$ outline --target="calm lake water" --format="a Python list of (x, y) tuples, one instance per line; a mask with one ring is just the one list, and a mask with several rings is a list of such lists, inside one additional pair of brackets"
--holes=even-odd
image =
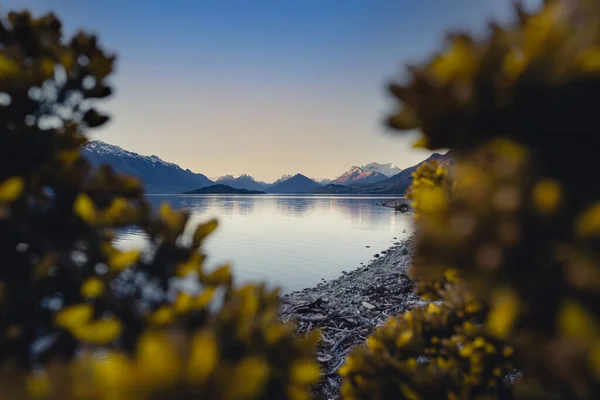
[[(199, 223), (213, 217), (219, 218), (219, 228), (206, 241), (204, 249), (208, 256), (206, 261), (208, 269), (226, 263), (231, 263), (237, 282), (266, 281), (269, 286), (278, 286), (285, 292), (316, 285), (322, 278), (329, 279), (341, 275), (342, 271), (349, 271), (374, 258), (373, 255), (387, 249), (395, 242), (407, 237), (412, 231), (412, 215), (399, 213), (392, 209), (375, 205), (390, 197), (345, 196), (277, 195), (156, 195), (148, 197), (155, 206), (167, 201), (172, 208), (189, 210), (192, 214), (191, 223)], [(122, 248), (142, 247), (146, 239), (140, 231), (126, 230), (117, 238), (117, 245)]]

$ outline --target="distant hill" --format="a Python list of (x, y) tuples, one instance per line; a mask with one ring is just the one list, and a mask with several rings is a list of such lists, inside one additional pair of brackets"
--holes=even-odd
[(202, 174), (192, 172), (188, 169), (184, 170), (176, 164), (164, 161), (155, 155), (146, 156), (125, 150), (118, 146), (109, 144), (98, 140), (88, 142), (84, 145), (82, 154), (91, 164), (95, 168), (102, 164), (108, 164), (117, 171), (136, 177), (143, 182), (147, 193), (158, 194), (180, 193), (190, 190), (212, 185), (212, 181)]
[(373, 162), (361, 167), (363, 170), (370, 171), (378, 172), (388, 177), (392, 177), (403, 170), (393, 163), (381, 164)]
[(256, 190), (250, 190), (234, 188), (230, 186), (222, 184), (217, 184), (185, 192), (184, 194), (265, 194), (265, 192)]
[(312, 192), (317, 188), (321, 186), (318, 183), (307, 177), (301, 174), (297, 174), (292, 177), (288, 179), (273, 185), (267, 188), (266, 191), (268, 193), (308, 193)]
[(256, 181), (253, 177), (249, 175), (244, 174), (236, 178), (231, 175), (227, 175), (219, 178), (214, 182), (216, 183), (226, 185), (237, 189), (256, 190), (261, 191), (270, 185), (264, 182)]
[(379, 172), (373, 171), (369, 171), (357, 166), (353, 166), (350, 170), (346, 172), (334, 180), (329, 183), (339, 185), (349, 185), (359, 183), (367, 184), (371, 183), (375, 183), (384, 180), (389, 177)]

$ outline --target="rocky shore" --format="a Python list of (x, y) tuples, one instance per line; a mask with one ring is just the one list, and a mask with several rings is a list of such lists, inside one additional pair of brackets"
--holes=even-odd
[(315, 328), (320, 328), (322, 338), (317, 358), (325, 375), (318, 389), (318, 398), (333, 399), (338, 398), (340, 379), (337, 370), (344, 362), (346, 357), (354, 346), (362, 345), (371, 332), (391, 315), (396, 315), (417, 306), (421, 306), (427, 304), (412, 293), (414, 285), (407, 274), (412, 252), (412, 237), (395, 244), (378, 258), (368, 264), (333, 280), (321, 283), (314, 287), (283, 295), (280, 317), (283, 321), (296, 320), (298, 325), (298, 334), (303, 334)]
[(405, 212), (412, 210), (411, 204), (408, 200), (404, 198), (399, 198), (401, 199), (387, 200), (382, 201), (381, 206), (386, 207), (393, 208), (398, 211)]

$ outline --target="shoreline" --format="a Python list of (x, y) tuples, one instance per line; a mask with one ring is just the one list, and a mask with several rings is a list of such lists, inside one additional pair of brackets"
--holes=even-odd
[(297, 334), (304, 334), (316, 328), (321, 329), (321, 341), (316, 355), (323, 372), (323, 378), (316, 388), (316, 392), (323, 398), (333, 399), (338, 397), (340, 381), (337, 371), (343, 364), (350, 351), (357, 345), (363, 344), (374, 329), (385, 322), (389, 316), (397, 315), (417, 306), (428, 304), (413, 293), (414, 282), (407, 275), (412, 253), (413, 235), (395, 243), (387, 250), (381, 252), (381, 256), (361, 266), (334, 279), (320, 283), (315, 286), (281, 295), (280, 319), (284, 322), (295, 320), (297, 324)]

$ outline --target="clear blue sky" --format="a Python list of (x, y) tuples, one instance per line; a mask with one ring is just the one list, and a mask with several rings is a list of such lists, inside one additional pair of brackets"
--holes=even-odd
[[(459, 28), (482, 34), (491, 16), (506, 20), (511, 14), (511, 0), (144, 0), (0, 0), (4, 9), (30, 8), (36, 15), (51, 10), (63, 20), (67, 34), (81, 28), (98, 33), (102, 44), (119, 55), (114, 82), (117, 92), (104, 106), (112, 113), (113, 121), (93, 136), (143, 154), (152, 154), (209, 176), (248, 173), (259, 179), (272, 180), (285, 173), (300, 173), (319, 178), (339, 175), (353, 165), (362, 165), (371, 161), (390, 162), (406, 167), (423, 159), (429, 153), (410, 149), (411, 138), (392, 134), (383, 127), (382, 120), (393, 104), (385, 90), (385, 84), (402, 73), (404, 64), (421, 60), (439, 47), (446, 30)], [(531, 0), (528, 5), (536, 5), (541, 1)]]

